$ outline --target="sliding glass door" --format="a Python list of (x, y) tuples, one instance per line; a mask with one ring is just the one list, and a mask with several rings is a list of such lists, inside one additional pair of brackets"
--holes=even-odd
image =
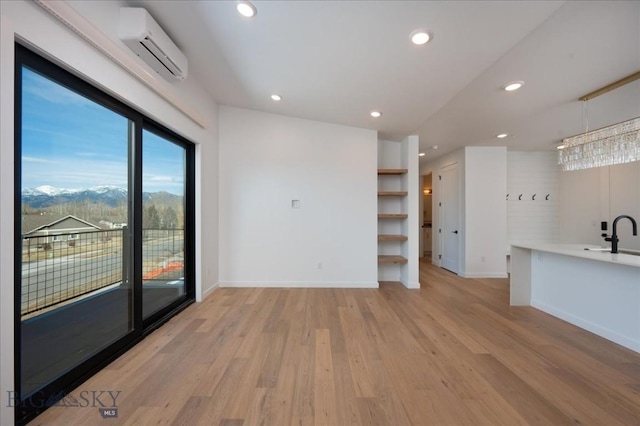
[(141, 338), (148, 331), (193, 300), (193, 145), (81, 80), (22, 47), (16, 46), (16, 309), (16, 399), (20, 408), (15, 417), (22, 423), (65, 396), (66, 392)]
[(147, 318), (154, 313), (168, 305), (185, 293), (184, 274), (185, 197), (185, 188), (186, 174), (185, 165), (186, 153), (185, 148), (145, 128), (143, 134), (143, 210), (143, 241), (142, 248), (143, 270), (143, 317)]
[(20, 251), (21, 261), (21, 392), (30, 394), (51, 382), (132, 330), (133, 326), (132, 295), (124, 259), (130, 213), (129, 175), (131, 143), (129, 119), (25, 66), (22, 68), (21, 221), (22, 247)]

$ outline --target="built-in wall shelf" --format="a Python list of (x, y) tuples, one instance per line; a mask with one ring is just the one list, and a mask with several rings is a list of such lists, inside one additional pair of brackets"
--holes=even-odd
[(378, 196), (394, 196), (398, 197), (403, 196), (407, 196), (409, 192), (405, 191), (379, 191), (378, 194)]
[(407, 241), (408, 237), (404, 235), (388, 234), (379, 234), (378, 236), (378, 240), (381, 241)]
[(402, 142), (378, 140), (378, 173), (377, 177), (378, 205), (377, 218), (378, 282), (398, 282), (409, 288), (419, 288), (419, 282), (417, 276), (417, 254), (418, 222), (412, 225), (417, 217), (418, 209), (418, 140), (416, 136), (411, 136)]
[(414, 135), (400, 141), (378, 140), (378, 173), (377, 177), (378, 205), (377, 218), (378, 282), (398, 282), (408, 288), (419, 288), (418, 265), (418, 239), (419, 225), (418, 221), (419, 187), (418, 137)]
[(408, 214), (399, 214), (395, 213), (393, 214), (378, 214), (378, 219), (404, 219), (408, 218)]
[[(400, 278), (400, 271), (394, 268), (389, 270), (394, 265), (403, 265), (408, 263), (408, 259), (403, 256), (403, 247), (409, 239), (404, 232), (408, 215), (405, 210), (406, 198), (409, 192), (404, 190), (406, 185), (407, 168), (378, 168), (378, 174), (379, 178), (378, 183), (379, 208), (378, 219), (396, 219), (395, 221), (383, 220), (379, 223), (378, 230), (378, 263), (385, 270), (384, 274), (391, 274)], [(381, 213), (381, 211), (392, 212), (394, 213)]]
[(395, 255), (378, 255), (378, 264), (385, 263), (405, 264), (409, 261), (407, 259), (401, 256)]
[(378, 175), (401, 175), (407, 173), (407, 169), (378, 169)]

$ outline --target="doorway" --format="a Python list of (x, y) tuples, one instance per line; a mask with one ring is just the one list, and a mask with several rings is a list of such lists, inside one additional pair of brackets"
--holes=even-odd
[(439, 177), (441, 182), (440, 186), (441, 190), (439, 195), (440, 225), (439, 232), (440, 232), (441, 258), (441, 267), (457, 274), (459, 270), (460, 224), (459, 212), (460, 214), (458, 167), (457, 162), (441, 169)]
[(426, 260), (431, 261), (433, 248), (432, 249), (433, 241), (432, 229), (433, 217), (433, 184), (432, 173), (423, 176), (422, 197), (421, 232), (422, 249), (421, 256), (425, 258)]

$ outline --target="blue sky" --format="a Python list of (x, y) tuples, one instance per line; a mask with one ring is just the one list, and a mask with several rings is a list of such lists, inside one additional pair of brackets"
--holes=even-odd
[[(26, 68), (23, 70), (22, 151), (22, 189), (46, 185), (68, 189), (86, 189), (97, 186), (108, 185), (127, 189), (128, 119), (105, 108)], [(143, 131), (143, 192), (165, 191), (181, 196), (184, 191), (184, 153), (183, 149), (148, 131)]]

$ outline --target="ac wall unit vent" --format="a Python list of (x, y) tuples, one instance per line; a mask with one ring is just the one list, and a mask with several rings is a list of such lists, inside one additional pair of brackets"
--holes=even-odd
[(142, 8), (124, 8), (120, 8), (119, 37), (129, 48), (141, 58), (156, 72), (169, 81), (183, 80), (187, 77), (188, 65), (187, 59), (184, 55), (146, 10)]

